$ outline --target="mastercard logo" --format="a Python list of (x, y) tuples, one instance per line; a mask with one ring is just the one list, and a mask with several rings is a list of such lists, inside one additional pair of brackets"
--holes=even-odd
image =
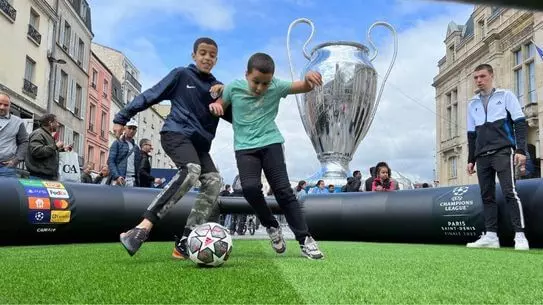
[(60, 199), (56, 199), (53, 201), (53, 205), (55, 209), (64, 209), (68, 208), (69, 204), (67, 200)]

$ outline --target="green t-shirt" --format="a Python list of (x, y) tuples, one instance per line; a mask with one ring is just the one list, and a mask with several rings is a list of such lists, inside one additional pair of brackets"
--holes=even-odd
[(275, 122), (281, 98), (285, 98), (289, 93), (293, 83), (273, 78), (268, 90), (263, 94), (259, 96), (253, 96), (250, 91), (247, 80), (236, 80), (226, 86), (222, 97), (225, 105), (232, 104), (233, 125), (234, 137), (234, 148), (236, 151), (241, 150), (258, 148), (277, 143), (282, 144), (284, 140)]

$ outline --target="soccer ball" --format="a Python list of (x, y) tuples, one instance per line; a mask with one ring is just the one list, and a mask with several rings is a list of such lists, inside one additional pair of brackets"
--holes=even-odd
[(211, 222), (197, 226), (189, 235), (187, 245), (190, 259), (199, 266), (209, 266), (216, 267), (221, 265), (228, 260), (229, 257), (232, 250), (232, 239), (226, 228), (217, 223)]

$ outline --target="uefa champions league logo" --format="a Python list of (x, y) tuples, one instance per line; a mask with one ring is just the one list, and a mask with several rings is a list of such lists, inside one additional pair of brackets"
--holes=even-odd
[(42, 221), (44, 218), (44, 214), (41, 212), (37, 212), (35, 215), (35, 220), (38, 221)]
[(463, 186), (461, 187), (456, 187), (452, 192), (454, 196), (461, 196), (465, 194), (468, 191), (469, 187), (467, 186)]

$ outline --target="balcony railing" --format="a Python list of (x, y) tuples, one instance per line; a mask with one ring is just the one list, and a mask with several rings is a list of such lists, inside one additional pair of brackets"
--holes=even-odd
[(16, 14), (17, 12), (10, 3), (6, 0), (0, 0), (0, 10), (11, 22), (15, 22), (16, 18)]
[(96, 85), (96, 83), (91, 83), (91, 87), (95, 89), (97, 88)]
[(59, 96), (58, 101), (60, 106), (65, 107), (65, 97), (63, 96)]
[(102, 96), (103, 98), (107, 98), (107, 93), (106, 92), (102, 92)]
[(36, 98), (38, 89), (38, 87), (31, 82), (25, 79), (24, 78), (23, 92), (30, 96), (34, 98)]
[(104, 138), (105, 138), (105, 131), (103, 130), (101, 130), (101, 137)]
[(91, 123), (89, 123), (89, 127), (88, 130), (90, 131), (94, 131), (94, 125)]
[(139, 92), (141, 92), (141, 85), (131, 73), (127, 72), (126, 73), (126, 80), (134, 86), (138, 91)]
[(41, 35), (38, 31), (38, 30), (34, 28), (35, 27), (30, 24), (28, 26), (28, 30), (27, 35), (39, 45), (41, 44)]
[(74, 113), (76, 116), (80, 116), (80, 108), (78, 107), (74, 107)]

